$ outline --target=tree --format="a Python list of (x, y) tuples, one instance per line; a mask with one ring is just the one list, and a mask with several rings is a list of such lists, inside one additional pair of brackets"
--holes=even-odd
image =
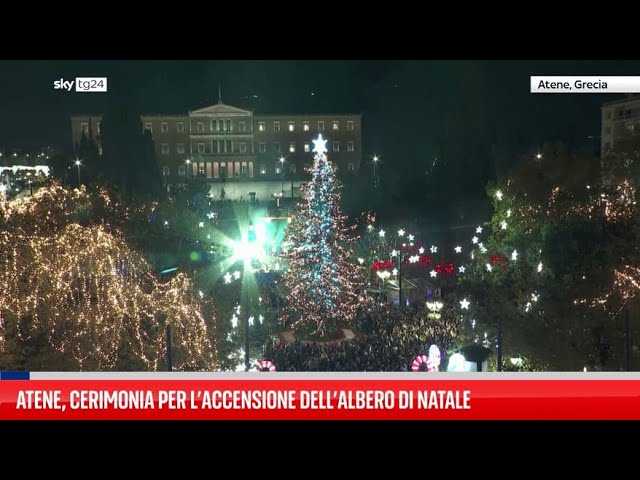
[(472, 302), (471, 317), (478, 322), (477, 330), (487, 332), (491, 345), (496, 337), (497, 318), (502, 320), (502, 343), (504, 356), (525, 356), (532, 365), (555, 369), (579, 370), (584, 366), (609, 368), (617, 358), (610, 344), (617, 342), (620, 333), (613, 321), (619, 311), (615, 308), (603, 309), (602, 305), (619, 305), (621, 286), (625, 281), (618, 275), (624, 265), (633, 264), (632, 257), (638, 257), (633, 234), (635, 191), (624, 175), (616, 174), (607, 182), (599, 160), (587, 152), (568, 152), (563, 145), (545, 146), (541, 154), (520, 165), (501, 185), (489, 185), (487, 190), (494, 204), (494, 215), (483, 233), (479, 233), (471, 264), (467, 269), (460, 287)]
[(325, 140), (320, 136), (314, 141), (316, 154), (310, 172), (312, 178), (302, 192), (302, 199), (291, 223), (286, 230), (285, 243), (288, 248), (287, 256), (289, 264), (284, 280), (289, 292), (287, 305), (283, 317), (294, 326), (310, 328), (314, 334), (325, 335), (332, 332), (340, 322), (352, 321), (359, 299), (358, 290), (363, 283), (354, 265), (348, 260), (353, 239), (351, 235), (352, 228), (346, 226), (340, 206), (340, 186), (335, 177), (334, 171), (326, 156)]
[(161, 370), (165, 368), (166, 351), (165, 332), (167, 324), (172, 324), (173, 342), (173, 366), (180, 370), (200, 370), (216, 368), (216, 343), (212, 304), (197, 297), (190, 279), (180, 273), (166, 284), (157, 280), (149, 263), (128, 245), (118, 228), (118, 215), (105, 193), (87, 194), (84, 189), (69, 191), (55, 185), (40, 190), (27, 200), (0, 203), (0, 264), (4, 273), (0, 283), (0, 369), (53, 370)]
[(108, 111), (104, 114), (101, 125), (103, 154), (100, 158), (100, 163), (96, 168), (97, 173), (101, 175), (107, 183), (116, 187), (122, 195), (129, 197), (136, 196), (158, 198), (163, 197), (162, 178), (158, 164), (155, 160), (153, 142), (150, 131), (143, 131), (139, 113), (130, 108), (130, 102), (120, 100), (113, 103)]

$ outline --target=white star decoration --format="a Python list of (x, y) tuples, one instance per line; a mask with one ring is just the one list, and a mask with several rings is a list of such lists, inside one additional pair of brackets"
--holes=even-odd
[(477, 238), (479, 237), (475, 236), (472, 239), (472, 243), (475, 244), (477, 244), (479, 239)]
[(414, 255), (409, 258), (410, 263), (417, 263), (419, 261), (419, 257), (418, 255)]
[(482, 234), (482, 230), (483, 230), (481, 226), (478, 226), (476, 229), (476, 233), (480, 234), (481, 232)]
[(543, 266), (542, 262), (540, 262), (537, 267), (537, 271), (540, 272), (542, 271)]
[(503, 192), (502, 194), (501, 190), (497, 190), (495, 194), (497, 199), (500, 201), (503, 197)]
[(464, 299), (460, 301), (461, 308), (464, 309), (469, 309), (470, 302), (465, 298)]
[(433, 253), (436, 253), (437, 251), (437, 247), (435, 246), (431, 246), (430, 250), (432, 254)]
[(502, 230), (506, 230), (507, 228), (507, 222), (504, 220), (503, 220), (500, 225)]
[(492, 271), (492, 267), (491, 264), (487, 263), (486, 266), (487, 271), (490, 272)]
[(239, 271), (234, 271), (233, 276), (235, 280), (236, 278), (236, 280), (240, 278), (241, 274)]
[(249, 326), (253, 326), (254, 322), (254, 317), (252, 316), (251, 315), (248, 319)]
[(397, 268), (394, 268), (392, 271), (392, 273), (395, 277), (398, 273), (398, 272)]
[(398, 236), (402, 237), (403, 235), (404, 237), (405, 231), (403, 229), (399, 229), (401, 230), (398, 230)]
[(487, 248), (482, 244), (480, 244), (480, 249), (481, 253), (485, 253), (487, 252)]
[(397, 249), (396, 251), (395, 249), (391, 251), (391, 257), (394, 257), (398, 255)]
[(215, 213), (212, 212), (207, 214), (207, 218), (211, 219), (214, 218), (215, 214)]
[(511, 259), (514, 261), (518, 260), (517, 259), (518, 253), (514, 248), (514, 250), (511, 254)]
[(414, 235), (410, 235), (412, 234), (408, 235), (408, 238), (411, 243), (414, 239)]
[(379, 235), (380, 237), (384, 237), (385, 236), (385, 232), (384, 230), (380, 230)]
[(422, 247), (420, 247), (419, 250), (418, 250), (420, 254), (424, 254), (424, 248)]
[(231, 283), (232, 275), (228, 272), (224, 275), (225, 283), (227, 284)]
[(507, 212), (507, 217), (510, 217), (511, 215), (511, 209), (508, 209)]
[(437, 272), (435, 270), (431, 270), (430, 275), (431, 277), (435, 278), (437, 276)]
[(200, 227), (198, 228), (204, 228), (204, 222), (199, 222), (198, 226)]
[(317, 139), (313, 140), (314, 146), (313, 153), (323, 154), (327, 152), (326, 146), (327, 140), (323, 139), (321, 134), (319, 134)]
[(537, 302), (538, 301), (539, 295), (537, 295), (534, 293), (532, 293), (531, 298), (531, 299), (533, 302)]
[(465, 268), (464, 266), (460, 266), (459, 268), (459, 272), (462, 273), (464, 273), (466, 269)]
[(455, 250), (455, 253), (461, 253), (462, 249), (462, 247), (460, 246), (456, 246), (454, 250)]

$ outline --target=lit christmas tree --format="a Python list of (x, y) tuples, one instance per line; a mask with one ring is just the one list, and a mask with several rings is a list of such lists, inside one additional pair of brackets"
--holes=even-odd
[(307, 327), (314, 334), (325, 335), (332, 332), (340, 324), (352, 320), (359, 300), (357, 289), (363, 284), (357, 268), (347, 260), (351, 253), (348, 249), (353, 243), (352, 228), (346, 226), (345, 217), (341, 212), (339, 186), (332, 167), (326, 156), (326, 141), (320, 135), (314, 142), (314, 163), (310, 170), (312, 178), (305, 188), (296, 214), (286, 231), (289, 267), (285, 277), (285, 284), (289, 292), (287, 306), (284, 313), (285, 320), (296, 328)]

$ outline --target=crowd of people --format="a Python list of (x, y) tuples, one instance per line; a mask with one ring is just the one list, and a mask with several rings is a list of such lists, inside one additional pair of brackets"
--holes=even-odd
[(293, 342), (286, 343), (281, 339), (276, 339), (265, 347), (265, 356), (275, 364), (278, 371), (408, 371), (412, 362), (417, 355), (428, 354), (429, 348), (432, 344), (437, 345), (443, 356), (453, 347), (460, 332), (461, 322), (453, 312), (441, 312), (439, 316), (429, 315), (429, 310), (424, 306), (401, 310), (391, 306), (363, 307), (350, 327), (355, 332), (355, 338), (335, 341), (314, 342), (297, 339)]

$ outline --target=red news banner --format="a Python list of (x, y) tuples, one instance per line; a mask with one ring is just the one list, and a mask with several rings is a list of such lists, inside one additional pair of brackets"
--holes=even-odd
[(0, 380), (0, 419), (146, 419), (150, 420), (195, 419), (249, 420), (254, 419), (341, 419), (358, 420), (467, 419), (640, 419), (640, 376), (607, 378), (582, 374), (579, 378), (543, 379), (538, 376), (473, 373), (463, 378), (448, 378), (448, 374), (399, 374), (392, 378), (368, 379), (366, 375), (352, 375), (350, 379), (316, 376), (309, 378), (287, 378), (286, 374), (261, 373), (244, 375), (247, 380), (239, 380), (236, 373), (230, 380), (219, 374), (213, 379), (190, 374), (189, 379), (181, 379), (180, 374), (166, 374), (163, 379), (126, 379), (114, 379), (113, 375), (108, 379)]

